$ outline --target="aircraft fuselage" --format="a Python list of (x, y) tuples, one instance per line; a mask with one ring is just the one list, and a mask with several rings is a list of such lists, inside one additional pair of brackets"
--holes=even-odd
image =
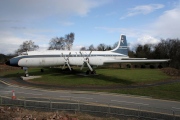
[(116, 59), (114, 60), (120, 60), (123, 58), (130, 58), (127, 56), (122, 54), (116, 53), (109, 51), (94, 51), (90, 54), (91, 51), (64, 51), (54, 50), (50, 50), (45, 52), (40, 51), (36, 51), (24, 52), (24, 54), (18, 56), (11, 59), (10, 60), (10, 65), (14, 66), (29, 67), (38, 67), (53, 66), (57, 66), (64, 65), (64, 63), (68, 61), (69, 63), (69, 65), (82, 65), (84, 62), (84, 60), (88, 60), (89, 64), (93, 66), (100, 66), (104, 65), (104, 61)]

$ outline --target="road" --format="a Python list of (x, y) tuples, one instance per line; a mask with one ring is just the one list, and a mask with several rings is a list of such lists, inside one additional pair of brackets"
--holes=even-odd
[(11, 98), (12, 94), (12, 90), (14, 90), (17, 98), (35, 99), (42, 100), (40, 99), (45, 99), (50, 100), (48, 99), (55, 100), (74, 100), (82, 102), (89, 102), (93, 103), (110, 105), (124, 107), (131, 109), (137, 108), (140, 107), (147, 110), (152, 109), (158, 110), (158, 109), (162, 112), (172, 113), (172, 110), (178, 111), (180, 115), (180, 102), (175, 101), (171, 101), (165, 100), (155, 99), (148, 97), (139, 96), (127, 95), (118, 94), (99, 92), (77, 91), (73, 90), (49, 90), (41, 89), (30, 87), (22, 87), (15, 85), (10, 84), (3, 81), (1, 77), (0, 82), (0, 95), (3, 96), (7, 96)]

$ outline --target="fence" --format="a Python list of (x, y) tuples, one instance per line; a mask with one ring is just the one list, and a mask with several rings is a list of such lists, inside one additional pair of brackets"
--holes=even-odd
[(121, 116), (125, 116), (141, 118), (149, 119), (162, 120), (180, 120), (180, 109), (174, 108), (173, 107), (170, 111), (169, 109), (156, 108), (145, 105), (140, 105), (142, 104), (137, 105), (133, 104), (127, 104), (121, 103), (117, 106), (118, 105), (109, 104), (105, 105), (94, 103), (84, 103), (80, 101), (75, 101), (71, 100), (67, 101), (63, 100), (43, 100), (39, 101), (37, 100), (19, 99), (13, 100), (8, 97), (0, 96), (0, 105), (15, 106), (27, 108), (37, 108), (53, 110), (59, 110), (81, 112), (94, 113), (100, 115), (106, 115), (118, 117)]

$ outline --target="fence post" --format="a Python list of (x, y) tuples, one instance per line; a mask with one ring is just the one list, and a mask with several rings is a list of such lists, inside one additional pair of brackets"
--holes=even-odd
[(140, 118), (141, 110), (141, 106), (139, 104), (139, 107), (138, 118)]
[(26, 108), (26, 99), (24, 97), (24, 108)]
[(172, 110), (173, 114), (173, 120), (175, 120), (175, 112), (176, 111)]
[(110, 115), (110, 103), (108, 103), (108, 115)]
[(50, 110), (52, 110), (52, 104), (51, 99), (49, 99), (50, 101)]
[(78, 113), (80, 110), (80, 103), (78, 99)]
[(0, 95), (0, 105), (2, 105), (2, 97)]

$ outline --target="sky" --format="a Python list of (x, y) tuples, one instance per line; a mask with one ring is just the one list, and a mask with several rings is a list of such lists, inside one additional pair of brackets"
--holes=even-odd
[(175, 38), (180, 38), (180, 0), (0, 0), (0, 53), (7, 54), (14, 53), (24, 41), (31, 40), (37, 45), (39, 45), (39, 50), (44, 50), (48, 48), (50, 40), (55, 37), (63, 37), (71, 32), (75, 33), (75, 38), (72, 50), (78, 50), (83, 46), (87, 47), (92, 44), (96, 46), (102, 43), (108, 45), (112, 45), (119, 40), (121, 34), (125, 34), (130, 48), (131, 50), (137, 44), (144, 44), (149, 43), (154, 44), (158, 43), (160, 39)]

